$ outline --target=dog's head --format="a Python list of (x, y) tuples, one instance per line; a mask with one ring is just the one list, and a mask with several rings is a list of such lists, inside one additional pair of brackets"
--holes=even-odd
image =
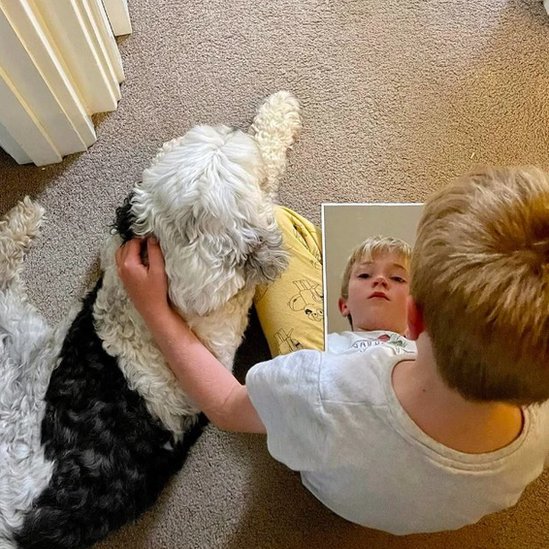
[(274, 220), (271, 203), (260, 188), (265, 176), (264, 164), (254, 138), (240, 131), (224, 127), (197, 126), (181, 138), (170, 141), (163, 146), (148, 169), (144, 170), (142, 183), (137, 185), (127, 203), (118, 211), (117, 225), (122, 237), (155, 235), (159, 241), (166, 261), (166, 271), (170, 281), (170, 298), (184, 315), (204, 315), (217, 309), (246, 286), (273, 281), (287, 266), (287, 258), (282, 246), (281, 234)]

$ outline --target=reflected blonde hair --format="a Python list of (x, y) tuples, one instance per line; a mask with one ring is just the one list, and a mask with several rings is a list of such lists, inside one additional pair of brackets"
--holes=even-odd
[(350, 278), (352, 269), (356, 263), (364, 261), (373, 261), (377, 257), (389, 254), (393, 254), (402, 260), (406, 269), (409, 267), (412, 251), (410, 245), (401, 239), (379, 235), (368, 238), (355, 248), (349, 257), (342, 277), (340, 296), (345, 299), (349, 298), (348, 291)]
[(422, 311), (427, 332), (431, 339), (435, 358), (440, 374), (449, 386), (458, 390), (465, 398), (482, 401), (503, 401), (524, 405), (549, 399), (549, 176), (535, 167), (520, 168), (490, 168), (473, 172), (440, 191), (427, 201), (419, 224), (411, 267), (411, 294)]

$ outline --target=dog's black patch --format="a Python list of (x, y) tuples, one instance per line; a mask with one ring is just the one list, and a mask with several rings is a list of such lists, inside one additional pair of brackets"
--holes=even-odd
[(82, 309), (69, 330), (63, 345), (60, 364), (53, 372), (46, 396), (46, 411), (42, 426), (42, 437), (46, 458), (55, 463), (52, 479), (25, 517), (23, 526), (16, 536), (16, 540), (22, 548), (45, 549), (88, 547), (111, 531), (136, 518), (154, 502), (170, 477), (181, 468), (190, 447), (200, 435), (207, 420), (201, 413), (196, 423), (184, 436), (181, 442), (175, 443), (172, 433), (150, 415), (143, 400), (137, 392), (130, 390), (116, 360), (105, 352), (94, 328), (92, 310), (101, 281), (85, 299)]
[(116, 209), (116, 215), (114, 224), (112, 226), (120, 235), (123, 241), (126, 242), (132, 239), (135, 235), (132, 228), (136, 219), (132, 211), (132, 204), (131, 202), (135, 194), (133, 191), (125, 198), (123, 205)]

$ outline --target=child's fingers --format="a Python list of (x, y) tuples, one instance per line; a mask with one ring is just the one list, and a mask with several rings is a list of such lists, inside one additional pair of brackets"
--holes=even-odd
[(161, 248), (158, 241), (155, 237), (149, 237), (147, 240), (147, 249), (149, 265), (149, 269), (156, 271), (164, 271), (165, 265), (164, 259)]
[(116, 252), (116, 261), (118, 269), (129, 269), (134, 268), (137, 266), (142, 266), (142, 263), (140, 255), (141, 239), (133, 239), (120, 246)]

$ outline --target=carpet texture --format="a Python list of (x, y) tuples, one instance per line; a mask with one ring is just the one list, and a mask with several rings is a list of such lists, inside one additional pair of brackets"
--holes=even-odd
[[(280, 201), (319, 223), (321, 201), (420, 201), (475, 164), (535, 164), (549, 170), (549, 18), (538, 0), (304, 0), (234, 1), (128, 0), (134, 34), (119, 40), (126, 76), (118, 111), (96, 117), (99, 140), (88, 152), (68, 157), (61, 163), (43, 168), (16, 165), (7, 154), (0, 152), (0, 211), (5, 212), (27, 193), (47, 207), (48, 219), (43, 235), (29, 256), (26, 275), (32, 299), (52, 322), (60, 321), (97, 275), (97, 252), (114, 212), (162, 142), (179, 135), (196, 123), (222, 123), (247, 128), (261, 99), (275, 91), (288, 88), (301, 100), (304, 127), (280, 190)], [(396, 537), (350, 525), (321, 506), (300, 484), (299, 477), (270, 458), (262, 437), (225, 434), (210, 427), (194, 448), (187, 463), (151, 512), (99, 545), (100, 549), (191, 548), (299, 548), (546, 549), (549, 545), (549, 473), (529, 487), (516, 507), (456, 532)], [(265, 351), (256, 347), (257, 326), (252, 326), (249, 348), (240, 354), (243, 369)]]

